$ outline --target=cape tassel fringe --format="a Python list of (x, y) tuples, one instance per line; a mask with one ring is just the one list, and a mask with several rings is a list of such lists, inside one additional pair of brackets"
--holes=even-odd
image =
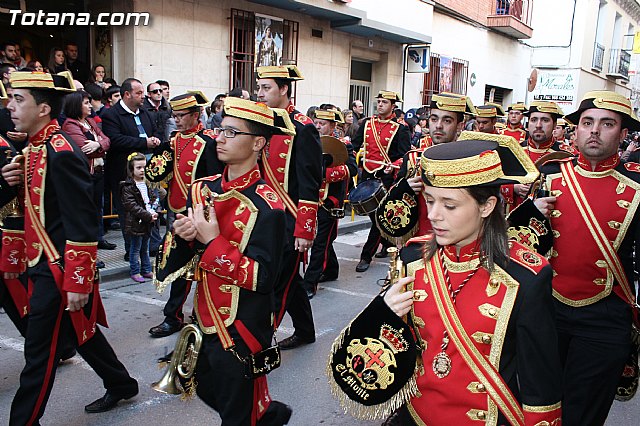
[[(419, 222), (416, 222), (413, 228), (403, 235), (399, 237), (392, 236), (385, 232), (378, 226), (378, 228), (382, 236), (389, 241), (394, 243), (398, 247), (403, 247), (406, 243), (408, 241), (417, 233), (419, 226)], [(377, 222), (376, 225), (377, 227)]]
[(167, 286), (177, 279), (181, 277), (186, 275), (190, 271), (195, 270), (200, 260), (200, 256), (196, 255), (185, 265), (176, 271), (168, 275), (165, 279), (161, 281), (155, 278), (155, 275), (153, 282), (156, 288), (156, 291), (161, 294), (163, 293)]

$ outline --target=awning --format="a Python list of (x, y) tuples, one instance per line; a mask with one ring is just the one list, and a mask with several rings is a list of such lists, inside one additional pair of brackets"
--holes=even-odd
[(304, 14), (315, 18), (329, 21), (332, 28), (362, 37), (369, 37), (378, 36), (391, 41), (402, 44), (431, 43), (432, 37), (368, 18), (366, 12), (346, 5), (338, 5), (328, 2), (323, 7), (317, 6), (306, 0), (248, 0), (251, 2)]

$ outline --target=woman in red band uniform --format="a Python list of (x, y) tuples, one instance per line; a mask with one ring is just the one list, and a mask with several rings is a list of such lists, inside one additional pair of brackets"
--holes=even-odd
[(538, 425), (559, 424), (561, 416), (561, 368), (558, 355), (551, 288), (552, 271), (546, 260), (522, 246), (507, 239), (507, 225), (500, 205), (500, 185), (509, 182), (529, 182), (536, 177), (535, 167), (512, 138), (493, 135), (478, 136), (479, 140), (469, 140), (462, 144), (444, 144), (432, 147), (422, 154), (421, 164), (425, 195), (433, 234), (412, 239), (400, 254), (409, 275), (389, 289), (383, 299), (398, 316), (410, 314), (418, 331), (423, 350), (419, 363), (417, 382), (420, 393), (393, 415), (400, 424), (437, 425), (462, 424), (475, 425), (479, 420), (489, 425)]

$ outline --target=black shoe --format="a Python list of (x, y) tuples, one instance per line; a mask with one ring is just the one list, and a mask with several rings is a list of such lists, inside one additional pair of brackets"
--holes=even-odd
[(124, 257), (124, 261), (129, 262), (129, 252), (125, 252)]
[(119, 221), (113, 221), (109, 227), (110, 230), (120, 230), (120, 225)]
[(403, 424), (403, 420), (402, 415), (400, 411), (400, 409), (394, 411), (385, 421), (381, 426), (402, 426)]
[(313, 288), (312, 289), (308, 288), (305, 289), (308, 299), (310, 300), (316, 295), (317, 291), (317, 286)]
[(96, 268), (101, 269), (105, 268), (106, 266), (104, 262), (100, 260), (99, 259), (96, 263)]
[(61, 363), (70, 359), (74, 357), (77, 353), (75, 347), (68, 347), (70, 348), (64, 350), (64, 352), (60, 354), (60, 363)]
[(375, 258), (386, 258), (388, 257), (388, 253), (385, 248), (384, 248), (379, 251), (379, 252), (374, 255)]
[(361, 259), (357, 266), (355, 267), (356, 272), (364, 272), (368, 270), (371, 262), (363, 259)]
[(292, 409), (287, 405), (281, 402), (277, 401), (272, 401), (261, 419), (257, 421), (257, 426), (262, 426), (263, 424), (276, 425), (287, 425), (291, 417), (292, 413)]
[(338, 278), (338, 276), (332, 277), (334, 276), (326, 276), (325, 274), (321, 274), (318, 281), (319, 283), (332, 281), (336, 281)]
[(296, 348), (302, 345), (310, 344), (315, 342), (315, 337), (312, 341), (304, 340), (295, 334), (279, 342), (279, 347), (283, 350), (287, 350)]
[(101, 240), (103, 241), (99, 241), (97, 247), (99, 248), (97, 249), (109, 250), (113, 250), (118, 246), (115, 244), (111, 243), (106, 240)]
[(181, 330), (184, 324), (178, 324), (174, 325), (170, 324), (164, 321), (157, 326), (153, 327), (149, 330), (150, 337), (158, 338), (170, 336), (172, 334)]
[(137, 388), (136, 391), (130, 394), (125, 395), (121, 395), (113, 394), (107, 391), (104, 396), (98, 399), (90, 404), (85, 406), (85, 411), (88, 413), (99, 413), (108, 411), (115, 407), (119, 401), (124, 399), (126, 400), (132, 398), (138, 394)]

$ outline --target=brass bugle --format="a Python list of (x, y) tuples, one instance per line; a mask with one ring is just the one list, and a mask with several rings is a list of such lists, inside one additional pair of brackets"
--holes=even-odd
[[(181, 385), (178, 383), (179, 378), (188, 379), (192, 377), (195, 371), (198, 356), (202, 343), (203, 334), (196, 325), (188, 324), (181, 331), (178, 337), (175, 348), (168, 366), (162, 378), (151, 385), (152, 389), (162, 393), (178, 395), (184, 392)], [(190, 336), (194, 336), (194, 342), (189, 342)]]

